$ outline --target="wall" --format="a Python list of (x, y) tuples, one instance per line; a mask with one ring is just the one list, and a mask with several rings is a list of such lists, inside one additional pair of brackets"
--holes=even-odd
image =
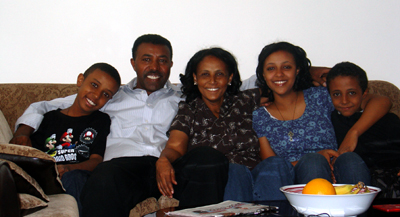
[(340, 61), (353, 61), (366, 70), (370, 78), (390, 81), (400, 87), (399, 69), (395, 67), (399, 59), (400, 45), (398, 38), (400, 31), (399, 15), (400, 1), (356, 0), (319, 1), (307, 0), (292, 1), (286, 0), (191, 0), (181, 1), (175, 0), (165, 1), (159, 0), (135, 1), (77, 0), (61, 1), (43, 0), (39, 1), (19, 0), (0, 0), (0, 83), (22, 82), (27, 83), (33, 82), (74, 83), (77, 75), (95, 62), (107, 62), (113, 65), (120, 71), (123, 83), (127, 83), (135, 74), (130, 65), (131, 49), (134, 40), (139, 36), (146, 33), (158, 33), (169, 39), (173, 45), (174, 57), (174, 64), (170, 78), (171, 82), (179, 82), (179, 74), (183, 72), (188, 59), (200, 49), (212, 46), (220, 46), (232, 52), (237, 58), (243, 79), (253, 75), (257, 64), (257, 57), (262, 47), (269, 43), (281, 40), (286, 40), (303, 47), (314, 65), (331, 66)]

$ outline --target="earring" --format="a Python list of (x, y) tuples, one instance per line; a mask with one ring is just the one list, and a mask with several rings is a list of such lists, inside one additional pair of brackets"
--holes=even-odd
[(194, 81), (194, 85), (197, 85), (197, 83), (198, 82)]
[(231, 83), (228, 83), (229, 86), (231, 86)]

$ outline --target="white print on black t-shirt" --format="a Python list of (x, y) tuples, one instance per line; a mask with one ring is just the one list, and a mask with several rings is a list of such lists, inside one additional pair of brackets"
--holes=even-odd
[(82, 161), (82, 157), (87, 160), (90, 156), (90, 149), (87, 145), (92, 144), (97, 135), (97, 131), (94, 129), (89, 127), (82, 131), (79, 137), (79, 142), (77, 141), (73, 142), (72, 140), (74, 137), (72, 128), (68, 128), (66, 132), (61, 135), (60, 139), (58, 139), (59, 143), (57, 145), (56, 134), (52, 134), (49, 138), (46, 139), (46, 146), (49, 150), (46, 152), (50, 155), (58, 162), (66, 162), (73, 163), (77, 162)]
[(53, 158), (55, 158), (56, 162), (75, 161), (77, 160), (76, 153), (75, 154), (75, 149), (63, 149), (61, 150), (57, 150), (57, 155)]

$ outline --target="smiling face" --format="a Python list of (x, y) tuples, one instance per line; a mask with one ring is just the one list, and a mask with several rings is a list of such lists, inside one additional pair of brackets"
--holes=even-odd
[(94, 111), (98, 110), (104, 106), (113, 96), (117, 92), (119, 87), (116, 81), (110, 75), (103, 71), (99, 69), (95, 69), (94, 71), (88, 74), (86, 78), (81, 74), (78, 76), (77, 85), (79, 88), (78, 93), (73, 106), (72, 105), (71, 110), (74, 116), (85, 115), (91, 114)]
[(280, 95), (285, 95), (293, 92), (293, 87), (296, 77), (299, 72), (296, 66), (295, 60), (292, 54), (286, 51), (279, 50), (271, 54), (265, 59), (263, 72), (263, 76), (268, 86), (275, 94)]
[(330, 81), (329, 86), (329, 90), (333, 105), (342, 115), (348, 117), (361, 110), (361, 105), (362, 101), (367, 94), (367, 90), (363, 93), (358, 81), (356, 77), (348, 76), (338, 76)]
[(146, 90), (149, 96), (153, 92), (158, 90), (162, 88), (168, 80), (170, 74), (170, 70), (173, 64), (171, 59), (171, 55), (168, 47), (164, 45), (160, 45), (149, 43), (141, 43), (138, 47), (135, 59), (131, 59), (131, 63), (133, 68), (137, 74), (137, 84), (136, 88), (138, 88)]
[(198, 84), (198, 88), (202, 96), (203, 101), (207, 104), (208, 107), (215, 106), (221, 106), (223, 101), (223, 97), (227, 89), (228, 85), (232, 80), (233, 74), (229, 75), (226, 65), (223, 61), (218, 58), (214, 56), (207, 56), (198, 64), (197, 68), (196, 73), (193, 74), (194, 78), (194, 81)]

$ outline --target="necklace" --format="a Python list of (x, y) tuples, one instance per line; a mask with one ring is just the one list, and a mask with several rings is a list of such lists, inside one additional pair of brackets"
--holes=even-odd
[[(288, 134), (287, 134), (289, 138), (289, 141), (293, 142), (294, 140), (293, 138), (294, 134), (292, 130), (292, 124), (291, 122), (291, 126), (290, 126)], [(295, 113), (296, 109), (297, 101), (298, 97), (298, 93), (296, 91), (296, 98), (293, 114), (292, 120), (294, 120)], [(274, 104), (277, 109), (283, 120), (284, 121), (286, 121), (280, 111), (276, 104), (274, 102)]]

